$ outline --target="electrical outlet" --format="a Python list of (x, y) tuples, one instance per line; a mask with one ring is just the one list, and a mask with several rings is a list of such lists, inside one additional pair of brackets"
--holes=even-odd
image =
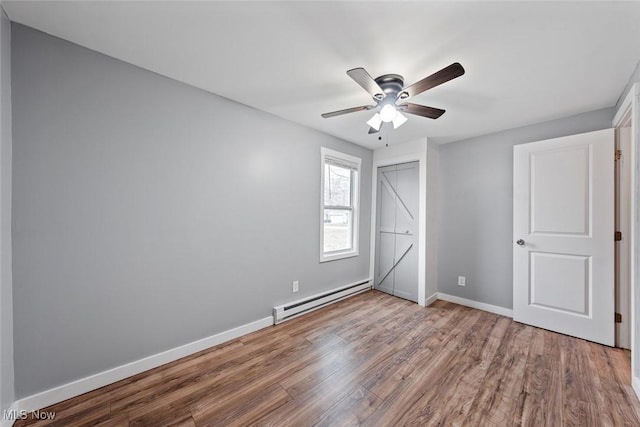
[(465, 286), (466, 284), (466, 280), (465, 276), (458, 276), (458, 285), (461, 286)]
[(296, 293), (297, 292), (299, 291), (299, 282), (297, 281), (293, 281), (292, 284), (292, 292)]

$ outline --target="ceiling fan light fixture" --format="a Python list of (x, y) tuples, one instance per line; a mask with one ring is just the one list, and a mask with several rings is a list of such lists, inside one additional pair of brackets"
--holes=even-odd
[(382, 123), (382, 120), (379, 113), (375, 113), (374, 115), (367, 123), (370, 127), (376, 129), (374, 130), (379, 131)]
[(396, 129), (403, 125), (407, 120), (407, 117), (403, 115), (400, 111), (396, 111), (396, 115), (392, 121), (394, 129)]
[(397, 114), (397, 111), (392, 104), (387, 104), (382, 107), (382, 108), (379, 114), (382, 121), (387, 123), (393, 121)]
[(431, 119), (436, 119), (444, 114), (445, 110), (424, 105), (405, 102), (406, 100), (465, 74), (465, 70), (460, 63), (456, 62), (408, 86), (405, 85), (403, 76), (396, 74), (385, 74), (374, 79), (364, 68), (360, 67), (348, 70), (347, 74), (373, 98), (375, 105), (367, 105), (349, 108), (321, 114), (324, 119), (351, 113), (380, 108), (380, 112), (376, 114), (366, 122), (370, 126), (368, 134), (372, 134), (380, 131), (383, 123), (392, 123), (395, 130), (408, 120), (402, 113), (406, 113)]

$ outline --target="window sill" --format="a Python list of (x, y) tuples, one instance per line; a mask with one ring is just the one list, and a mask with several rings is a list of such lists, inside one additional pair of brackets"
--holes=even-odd
[(355, 251), (341, 252), (331, 253), (325, 254), (321, 254), (320, 259), (320, 263), (321, 263), (338, 260), (348, 258), (355, 257), (359, 255), (359, 253), (356, 249)]

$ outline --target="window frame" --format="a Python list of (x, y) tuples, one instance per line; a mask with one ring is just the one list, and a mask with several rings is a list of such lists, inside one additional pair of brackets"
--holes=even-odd
[[(359, 255), (359, 219), (360, 197), (360, 187), (361, 167), (362, 159), (357, 157), (327, 148), (321, 146), (320, 167), (321, 165), (320, 185), (320, 263), (347, 258), (354, 257)], [(326, 205), (324, 197), (325, 187), (325, 166), (328, 158), (343, 162), (354, 166), (351, 182), (351, 205), (350, 209), (340, 206), (339, 207)], [(352, 247), (346, 250), (332, 251), (325, 252), (324, 249), (324, 214), (326, 209), (333, 210), (351, 210), (352, 214), (352, 225), (351, 229)]]

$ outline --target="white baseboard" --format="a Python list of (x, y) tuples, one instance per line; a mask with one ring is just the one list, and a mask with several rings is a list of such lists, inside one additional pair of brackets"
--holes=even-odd
[[(9, 407), (0, 414), (0, 427), (11, 427), (19, 418), (20, 413), (16, 402), (13, 402)], [(13, 414), (11, 418), (6, 418), (4, 417), (6, 413)]]
[(635, 393), (637, 398), (640, 400), (640, 378), (633, 376), (633, 373), (632, 375), (632, 387)]
[[(264, 328), (273, 325), (273, 318), (271, 316), (216, 334), (175, 348), (132, 362), (65, 384), (43, 392), (17, 400), (10, 408), (18, 411), (25, 410), (29, 412), (37, 410), (96, 389), (176, 360)], [(1, 427), (5, 427), (4, 421)]]
[(438, 293), (435, 293), (426, 299), (426, 304), (424, 305), (428, 306), (432, 304), (436, 301), (438, 300)]
[(477, 309), (512, 318), (513, 316), (513, 310), (498, 306), (480, 302), (475, 301), (455, 296), (442, 293), (437, 293), (437, 299)]

